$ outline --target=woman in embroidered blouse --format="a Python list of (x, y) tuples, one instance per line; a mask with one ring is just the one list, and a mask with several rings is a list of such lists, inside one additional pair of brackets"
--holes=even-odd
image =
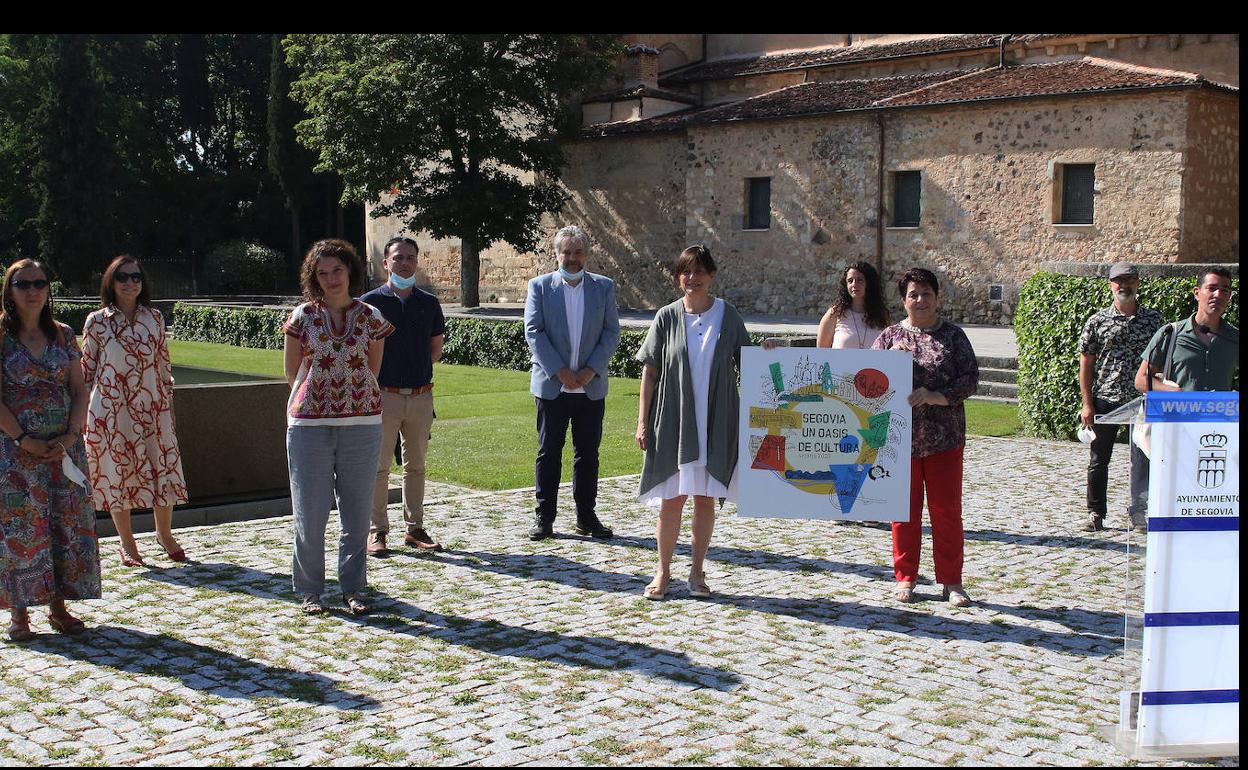
[(639, 496), (648, 505), (659, 508), (656, 537), (659, 560), (654, 579), (643, 591), (644, 598), (655, 600), (666, 597), (670, 574), (670, 567), (686, 498), (693, 495), (692, 563), (688, 581), (690, 596), (710, 597), (703, 565), (715, 523), (714, 497), (735, 500), (739, 398), (737, 387), (741, 346), (751, 344), (742, 319), (730, 304), (709, 294), (717, 268), (707, 248), (693, 245), (682, 253), (673, 270), (673, 280), (682, 293), (682, 298), (658, 311), (637, 357), (644, 363), (636, 440), (645, 454)]
[(173, 505), (187, 502), (187, 493), (174, 425), (172, 373), (163, 316), (151, 304), (141, 263), (125, 254), (114, 259), (103, 274), (100, 293), (101, 309), (89, 315), (84, 325), (83, 364), (85, 380), (90, 393), (85, 437), (95, 509), (109, 511), (120, 539), (121, 560), (125, 566), (144, 566), (131, 529), (131, 510), (137, 508), (153, 509), (157, 542), (174, 562), (186, 561), (186, 555), (171, 531)]
[(959, 608), (972, 602), (962, 586), (964, 539), (962, 520), (962, 480), (966, 422), (963, 402), (977, 391), (979, 372), (973, 348), (962, 329), (939, 318), (938, 278), (925, 268), (911, 268), (896, 282), (908, 317), (884, 330), (874, 342), (874, 349), (910, 351), (914, 360), (914, 383), (909, 402), (913, 409), (910, 520), (892, 524), (894, 566), (898, 601), (913, 602), (920, 557), (923, 501), (925, 491), (931, 522), (936, 580), (944, 585), (943, 597)]
[(860, 261), (852, 264), (846, 269), (838, 288), (838, 296), (823, 316), (818, 327), (817, 347), (840, 349), (869, 349), (875, 339), (892, 322), (884, 300), (881, 280), (875, 268), (866, 262)]
[(381, 392), (376, 378), (381, 365), (385, 339), (394, 329), (377, 310), (353, 297), (350, 290), (364, 282), (365, 266), (349, 242), (329, 238), (312, 244), (301, 267), (301, 284), (307, 301), (295, 308), (285, 326), (285, 373), (289, 386), (287, 447), (294, 523), (293, 585), (306, 615), (325, 612), (322, 596), (325, 578), (324, 539), (330, 511), (337, 497), (341, 527), (337, 573), (344, 603), (352, 614), (365, 614), (370, 609), (361, 594), (367, 583), (365, 562), (374, 484), (382, 437)]
[(72, 480), (87, 464), (79, 437), (85, 418), (87, 402), (78, 346), (72, 329), (54, 320), (47, 269), (40, 263), (26, 258), (11, 265), (4, 276), (0, 322), (2, 357), (0, 376), (0, 608), (10, 609), (9, 639), (17, 642), (32, 638), (28, 606), (47, 604), (49, 624), (59, 633), (78, 634), (85, 630), (84, 622), (68, 613), (64, 600), (100, 598), (100, 565), (91, 496), (85, 476)]

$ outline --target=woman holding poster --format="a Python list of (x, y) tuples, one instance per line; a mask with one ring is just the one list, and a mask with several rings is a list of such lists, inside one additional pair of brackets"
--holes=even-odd
[(750, 343), (743, 320), (730, 304), (709, 294), (717, 268), (706, 246), (690, 246), (682, 252), (671, 274), (683, 297), (658, 311), (636, 359), (644, 363), (636, 439), (644, 454), (640, 499), (660, 511), (655, 533), (660, 560), (653, 581), (642, 591), (646, 599), (659, 600), (667, 595), (672, 556), (679, 533), (683, 507), (687, 497), (693, 496), (692, 563), (688, 581), (690, 596), (710, 597), (703, 567), (714, 525), (714, 498), (736, 499), (739, 395), (737, 387), (741, 347)]
[(838, 288), (838, 296), (823, 316), (818, 327), (817, 346), (823, 348), (846, 349), (869, 349), (884, 328), (890, 325), (891, 318), (883, 298), (882, 284), (877, 271), (869, 263), (860, 261), (847, 267)]
[(977, 391), (979, 372), (973, 348), (962, 329), (939, 318), (939, 288), (936, 276), (924, 268), (911, 268), (897, 282), (908, 318), (885, 329), (874, 342), (874, 349), (910, 351), (913, 357), (914, 387), (909, 399), (912, 411), (910, 520), (892, 524), (894, 569), (897, 582), (896, 598), (902, 602), (913, 602), (921, 549), (922, 514), (925, 491), (930, 512), (936, 580), (944, 585), (943, 597), (959, 608), (972, 603), (962, 585), (964, 537), (962, 521), (962, 480), (966, 422), (963, 401)]

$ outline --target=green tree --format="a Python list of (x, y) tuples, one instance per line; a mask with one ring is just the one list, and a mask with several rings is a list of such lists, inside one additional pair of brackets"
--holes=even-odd
[(119, 161), (107, 129), (108, 123), (101, 80), (92, 55), (93, 42), (88, 35), (72, 34), (32, 39), (31, 63), (40, 82), (38, 103), (32, 116), (33, 130), (39, 141), (33, 176), (40, 200), (36, 218), (41, 253), (52, 265), (62, 281), (84, 290), (102, 261), (112, 254), (118, 239), (115, 219)]
[(299, 139), (319, 153), (319, 169), (338, 171), (345, 183), (344, 196), (374, 203), (373, 216), (400, 215), (412, 231), (428, 231), (438, 238), (459, 238), (461, 245), (461, 302), (466, 306), (478, 306), (479, 252), (501, 240), (524, 252), (535, 247), (540, 215), (559, 210), (566, 197), (556, 183), (564, 164), (559, 135), (570, 127), (569, 99), (604, 78), (618, 52), (613, 36), (515, 34), (477, 35), (362, 35), (298, 34), (284, 40), (289, 62), (301, 72), (290, 93), (305, 106), (309, 117), (298, 124)]
[(306, 117), (302, 110), (290, 99), (291, 76), (279, 35), (274, 35), (272, 43), (267, 123), (268, 135), (267, 161), (269, 170), (281, 185), (291, 222), (291, 242), (287, 260), (288, 273), (295, 275), (301, 247), (301, 210), (314, 179), (316, 155), (296, 141), (295, 124)]

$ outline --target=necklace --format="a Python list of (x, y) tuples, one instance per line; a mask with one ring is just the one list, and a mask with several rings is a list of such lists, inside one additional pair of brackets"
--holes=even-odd
[(849, 312), (853, 323), (854, 332), (857, 339), (859, 349), (865, 348), (865, 319), (861, 322), (862, 330), (859, 329), (860, 324), (860, 320), (857, 313), (851, 309)]

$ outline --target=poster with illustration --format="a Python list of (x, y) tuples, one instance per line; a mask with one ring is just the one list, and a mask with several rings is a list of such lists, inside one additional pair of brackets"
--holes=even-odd
[(892, 351), (746, 347), (742, 352), (742, 364), (739, 463), (739, 514), (744, 516), (872, 521), (903, 521), (909, 517), (911, 417), (912, 358), (907, 352)]

